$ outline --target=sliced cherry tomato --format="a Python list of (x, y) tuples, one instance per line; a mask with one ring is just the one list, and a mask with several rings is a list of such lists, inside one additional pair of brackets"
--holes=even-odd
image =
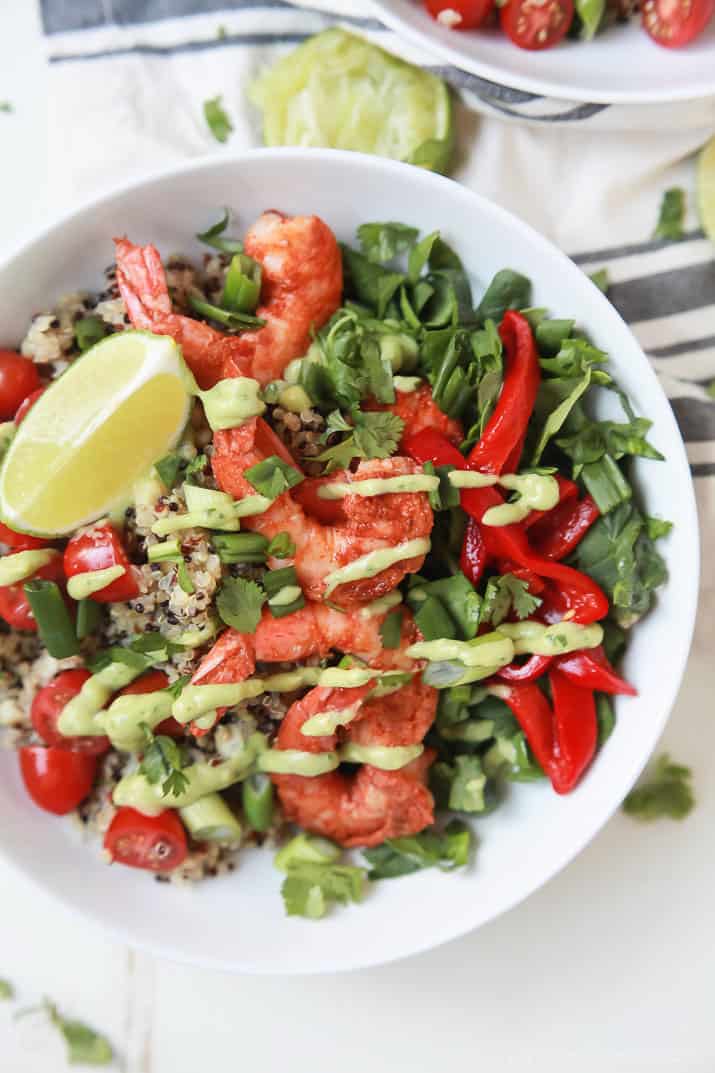
[[(127, 695), (136, 695), (149, 693), (165, 689), (169, 683), (169, 679), (163, 671), (151, 671), (141, 676), (119, 692), (118, 696)], [(156, 726), (154, 733), (173, 737), (182, 737), (185, 732), (185, 727), (170, 716)]]
[(33, 391), (26, 397), (17, 410), (14, 417), (14, 422), (18, 427), (34, 404), (46, 390), (46, 386), (42, 386)]
[(500, 9), (500, 21), (503, 30), (516, 45), (526, 50), (539, 50), (551, 47), (563, 39), (568, 31), (574, 16), (574, 7), (573, 0), (509, 0), (508, 4)]
[(40, 808), (58, 815), (63, 815), (75, 809), (87, 796), (92, 789), (97, 767), (97, 757), (87, 753), (65, 748), (37, 746), (32, 746), (19, 749), (20, 766), (22, 777), (29, 795)]
[(476, 28), (484, 22), (494, 7), (494, 0), (425, 0), (425, 5), (428, 12), (437, 22), (450, 29), (463, 31)]
[(64, 556), (64, 567), (67, 578), (120, 565), (125, 568), (125, 574), (91, 595), (94, 601), (107, 603), (127, 601), (139, 595), (139, 586), (135, 569), (129, 561), (120, 536), (114, 527), (109, 524), (103, 524), (69, 540)]
[(17, 532), (4, 524), (0, 523), (0, 540), (9, 547), (16, 551), (25, 550), (32, 550), (41, 548), (47, 545), (46, 539), (38, 538), (30, 535)]
[(45, 744), (52, 746), (67, 748), (97, 756), (104, 754), (110, 749), (110, 740), (105, 736), (67, 736), (62, 734), (57, 727), (58, 719), (65, 705), (77, 695), (86, 681), (91, 677), (88, 671), (81, 669), (74, 669), (62, 672), (49, 683), (37, 692), (33, 700), (30, 713), (31, 720), (34, 728)]
[(123, 807), (118, 810), (105, 835), (104, 846), (113, 860), (130, 867), (162, 872), (173, 870), (183, 862), (187, 854), (187, 839), (185, 830), (174, 811), (166, 810), (157, 816), (147, 816), (131, 808)]
[(298, 502), (309, 515), (325, 525), (334, 525), (345, 521), (346, 517), (341, 500), (324, 499), (319, 496), (318, 492), (321, 485), (335, 479), (331, 476), (326, 478), (320, 477), (306, 479), (291, 490), (291, 497)]
[(8, 350), (0, 350), (0, 420), (11, 420), (23, 401), (41, 385), (36, 366), (33, 361), (15, 352)]
[[(16, 629), (35, 632), (37, 628), (36, 622), (23, 588), (25, 581), (10, 586), (0, 587), (0, 616), (11, 626)], [(32, 577), (61, 582), (64, 578), (62, 559), (58, 554), (48, 564), (37, 571)]]
[(679, 48), (692, 41), (703, 32), (715, 13), (715, 0), (645, 0), (642, 6), (642, 25), (651, 38), (660, 45), (670, 48)]

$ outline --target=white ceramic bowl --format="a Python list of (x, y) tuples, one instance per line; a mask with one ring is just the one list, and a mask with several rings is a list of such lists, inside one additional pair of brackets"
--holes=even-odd
[(671, 50), (656, 45), (636, 23), (615, 27), (589, 42), (566, 40), (557, 47), (537, 52), (524, 51), (515, 46), (498, 30), (455, 32), (437, 24), (426, 11), (422, 0), (372, 0), (372, 5), (381, 20), (422, 47), (461, 69), (496, 83), (531, 93), (578, 102), (637, 104), (666, 104), (678, 101), (693, 101), (715, 95), (715, 19), (696, 42), (683, 49)]
[(474, 867), (452, 876), (429, 870), (404, 879), (375, 884), (364, 905), (337, 911), (318, 923), (285, 917), (270, 853), (246, 852), (235, 874), (187, 890), (153, 882), (147, 874), (101, 863), (96, 846), (84, 846), (72, 825), (37, 810), (25, 794), (12, 753), (0, 757), (0, 850), (8, 860), (88, 920), (97, 922), (126, 942), (187, 962), (249, 972), (288, 974), (351, 969), (376, 964), (426, 949), (481, 925), (534, 892), (582, 849), (615, 810), (645, 764), (669, 714), (686, 661), (697, 597), (698, 549), (694, 499), (685, 453), (670, 407), (636, 341), (615, 310), (571, 261), (518, 219), (449, 180), (412, 167), (362, 155), (318, 150), (261, 150), (238, 157), (205, 160), (126, 187), (91, 204), (45, 231), (0, 269), (0, 345), (17, 344), (32, 314), (75, 287), (100, 288), (103, 268), (113, 259), (111, 237), (127, 233), (135, 242), (156, 242), (163, 252), (199, 252), (192, 235), (214, 221), (223, 205), (233, 206), (243, 229), (265, 208), (277, 207), (290, 213), (320, 213), (342, 239), (351, 240), (359, 222), (400, 219), (427, 231), (439, 228), (458, 249), (480, 288), (500, 267), (511, 266), (534, 279), (534, 304), (551, 308), (556, 315), (575, 316), (612, 359), (612, 369), (641, 412), (653, 419), (652, 441), (667, 457), (666, 463), (637, 463), (637, 477), (649, 512), (677, 520), (676, 527), (664, 545), (671, 576), (654, 612), (635, 631), (624, 669), (641, 693), (637, 699), (619, 700), (617, 729), (576, 792), (561, 799), (546, 785), (513, 786), (506, 804), (477, 825), (480, 845)]

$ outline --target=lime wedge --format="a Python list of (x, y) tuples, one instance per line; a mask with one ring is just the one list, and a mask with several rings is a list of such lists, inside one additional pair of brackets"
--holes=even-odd
[(362, 38), (339, 29), (331, 29), (314, 36), (280, 60), (249, 88), (249, 98), (263, 111), (264, 141), (271, 146), (329, 147), (361, 151), (418, 164), (432, 170), (447, 171), (452, 153), (454, 138), (451, 97), (445, 83), (437, 77), (390, 54)]
[(715, 243), (715, 137), (708, 142), (699, 155), (697, 167), (697, 192), (699, 212), (702, 226), (707, 236)]
[(177, 442), (188, 417), (191, 380), (176, 343), (170, 338), (143, 332), (127, 331), (107, 337), (82, 356), (41, 396), (22, 423), (7, 452), (0, 473), (0, 516), (12, 528), (44, 536), (61, 536), (107, 513), (125, 497), (135, 481), (145, 475), (149, 468)]

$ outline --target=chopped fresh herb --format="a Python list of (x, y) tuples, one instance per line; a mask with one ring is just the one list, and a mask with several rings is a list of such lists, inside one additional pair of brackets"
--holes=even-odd
[(372, 880), (393, 878), (413, 873), (424, 868), (437, 867), (446, 872), (467, 864), (472, 841), (471, 830), (459, 820), (451, 820), (442, 833), (431, 831), (424, 831), (414, 836), (388, 840), (380, 845), (364, 851), (363, 855), (371, 867), (368, 878)]
[(277, 456), (273, 455), (245, 470), (244, 475), (258, 493), (270, 499), (275, 499), (282, 493), (297, 485), (304, 480), (304, 475)]
[(225, 578), (216, 598), (218, 612), (223, 622), (242, 633), (254, 633), (261, 618), (261, 612), (266, 596), (262, 589), (253, 581), (240, 578)]
[(256, 261), (242, 253), (238, 253), (233, 256), (227, 272), (221, 302), (222, 308), (234, 312), (252, 314), (257, 307), (260, 295), (262, 275), (261, 265)]
[(434, 785), (436, 799), (438, 806), (456, 811), (471, 813), (478, 813), (486, 811), (485, 791), (487, 784), (487, 778), (483, 770), (480, 757), (476, 755), (457, 755), (452, 763), (440, 761), (433, 766), (431, 773), (431, 781)]
[(11, 1000), (14, 996), (14, 989), (12, 985), (8, 980), (0, 978), (0, 1000)]
[(596, 696), (596, 708), (598, 731), (597, 747), (601, 748), (610, 737), (615, 727), (616, 721), (615, 711), (610, 697), (604, 694), (600, 694)]
[(383, 318), (389, 303), (405, 280), (405, 276), (401, 273), (389, 271), (355, 250), (342, 246), (342, 252), (347, 286), (358, 301), (372, 308), (379, 319)]
[(669, 188), (663, 195), (661, 202), (658, 221), (653, 237), (668, 240), (677, 240), (682, 238), (684, 233), (685, 203), (685, 194), (682, 188)]
[(649, 609), (652, 603), (654, 590), (666, 580), (667, 572), (665, 564), (648, 533), (646, 520), (632, 504), (626, 503), (598, 519), (585, 536), (577, 548), (575, 565), (595, 580), (605, 591), (615, 606), (615, 617), (619, 625), (629, 627)]
[(672, 522), (648, 515), (645, 519), (647, 536), (654, 541), (669, 534), (674, 526)]
[(190, 292), (187, 300), (193, 311), (200, 316), (213, 321), (233, 331), (243, 331), (251, 328), (264, 327), (265, 321), (250, 314), (227, 310), (209, 302)]
[(225, 237), (224, 233), (229, 224), (230, 216), (229, 210), (226, 209), (222, 218), (205, 232), (196, 235), (197, 239), (207, 245), (220, 251), (233, 254), (242, 252), (243, 247), (240, 240)]
[(551, 379), (542, 381), (536, 407), (537, 414), (543, 411), (558, 399), (559, 400), (548, 413), (543, 425), (531, 458), (532, 465), (537, 465), (548, 443), (561, 429), (576, 403), (587, 390), (591, 382), (592, 372), (591, 367), (587, 367), (580, 378)]
[(602, 268), (592, 273), (589, 277), (602, 293), (607, 294), (610, 285), (609, 274), (607, 268)]
[(228, 115), (221, 104), (222, 98), (219, 94), (217, 97), (204, 101), (203, 108), (204, 116), (211, 132), (216, 140), (222, 143), (225, 143), (233, 129), (232, 124)]
[(83, 640), (94, 633), (98, 626), (102, 618), (103, 612), (102, 606), (90, 598), (85, 598), (77, 602), (77, 607), (76, 624), (75, 629), (78, 640)]
[(673, 763), (667, 753), (657, 759), (651, 775), (628, 795), (623, 803), (623, 811), (634, 818), (644, 822), (648, 822), (664, 817), (680, 820), (684, 819), (693, 809), (695, 802), (691, 784), (692, 773), (690, 768)]
[(296, 546), (288, 532), (284, 531), (278, 533), (270, 542), (266, 550), (266, 555), (281, 559), (294, 556), (296, 552)]
[(163, 735), (154, 735), (148, 725), (144, 723), (140, 724), (146, 735), (146, 743), (139, 770), (152, 785), (161, 782), (162, 794), (166, 797), (171, 794), (178, 797), (188, 787), (188, 779), (182, 770), (186, 765), (181, 748), (173, 738)]
[(176, 679), (176, 680), (165, 687), (165, 691), (171, 695), (173, 699), (178, 699), (184, 687), (189, 684), (191, 679), (189, 675), (184, 675)]
[(177, 580), (180, 587), (187, 595), (191, 595), (195, 593), (195, 587), (189, 570), (186, 562), (182, 559), (178, 565), (177, 570)]
[(382, 223), (366, 223), (359, 226), (357, 230), (357, 236), (360, 242), (362, 253), (373, 263), (382, 264), (412, 249), (419, 235), (418, 230), (404, 224), (395, 222), (386, 222)]
[(208, 465), (208, 459), (205, 454), (201, 453), (187, 464), (184, 474), (184, 482), (190, 484), (196, 484), (196, 476), (203, 473)]
[(287, 915), (296, 915), (318, 920), (325, 915), (331, 902), (335, 902), (345, 905), (351, 902), (361, 902), (364, 893), (365, 879), (365, 870), (355, 866), (332, 864), (310, 863), (305, 862), (291, 867), (282, 885), (281, 890)]
[[(139, 648), (140, 638), (136, 638), (132, 644), (131, 648), (120, 646), (112, 646), (97, 653), (91, 660), (87, 660), (87, 665), (92, 674), (97, 673), (114, 663), (120, 663), (139, 673), (149, 668), (154, 661)], [(166, 648), (167, 642), (156, 633), (156, 637), (160, 639), (162, 649)], [(151, 635), (143, 635), (144, 639)]]
[(74, 337), (79, 350), (83, 353), (88, 350), (107, 335), (109, 330), (108, 326), (99, 316), (91, 315), (79, 319), (74, 325)]
[(172, 489), (176, 483), (181, 469), (183, 460), (177, 452), (170, 452), (155, 463), (155, 468), (162, 482), (167, 488)]
[(326, 463), (326, 474), (338, 469), (348, 467), (354, 458), (385, 458), (396, 452), (405, 423), (396, 415), (388, 411), (364, 412), (356, 412), (354, 416), (354, 426), (349, 425), (342, 417), (338, 410), (329, 415), (326, 431), (323, 435), (324, 441), (334, 432), (350, 432), (340, 443), (328, 448), (318, 456), (318, 460)]
[(45, 999), (43, 1005), (53, 1025), (57, 1027), (64, 1038), (67, 1045), (67, 1059), (70, 1064), (103, 1065), (109, 1064), (113, 1058), (113, 1049), (106, 1038), (81, 1022), (64, 1018), (59, 1012), (55, 1004)]
[(480, 623), (490, 623), (497, 628), (512, 610), (520, 620), (528, 618), (541, 604), (541, 599), (530, 594), (527, 582), (508, 573), (498, 577), (494, 577), (488, 580), (482, 603), (480, 619)]
[(388, 649), (394, 649), (399, 648), (402, 631), (403, 614), (401, 608), (396, 608), (388, 613), (380, 626), (379, 631), (382, 642), (383, 648)]
[(437, 476), (440, 482), (438, 488), (428, 493), (428, 497), (433, 511), (440, 511), (459, 506), (460, 500), (460, 491), (449, 481), (449, 474), (455, 467), (451, 465), (444, 465), (435, 467), (432, 462), (426, 462), (423, 467), (425, 474)]
[(182, 646), (178, 645), (162, 636), (158, 631), (151, 631), (134, 637), (131, 643), (131, 650), (144, 656), (152, 656), (154, 662), (160, 662), (160, 655), (166, 654), (166, 658), (183, 650)]

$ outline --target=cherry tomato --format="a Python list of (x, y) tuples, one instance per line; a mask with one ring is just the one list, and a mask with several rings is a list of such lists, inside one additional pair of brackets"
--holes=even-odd
[[(23, 588), (25, 581), (8, 586), (0, 587), (0, 616), (11, 626), (16, 629), (36, 632), (37, 628), (36, 622)], [(31, 577), (61, 582), (64, 578), (62, 559), (58, 554), (48, 564), (34, 573)]]
[(8, 420), (12, 419), (23, 400), (40, 386), (40, 379), (34, 362), (11, 350), (0, 350), (0, 420)]
[(574, 16), (574, 0), (509, 0), (508, 4), (500, 9), (500, 21), (503, 30), (516, 45), (526, 50), (538, 50), (551, 47), (563, 39), (568, 31)]
[(46, 390), (46, 386), (42, 386), (33, 391), (26, 397), (17, 410), (14, 417), (14, 422), (18, 427), (34, 404)]
[(57, 723), (64, 706), (77, 695), (84, 684), (91, 676), (88, 671), (81, 669), (75, 669), (62, 672), (36, 693), (31, 707), (30, 716), (34, 728), (45, 744), (52, 746), (67, 748), (96, 756), (106, 753), (110, 747), (110, 740), (105, 736), (65, 736), (58, 730)]
[(187, 854), (187, 843), (186, 832), (174, 811), (166, 810), (158, 816), (147, 816), (131, 808), (125, 807), (119, 809), (105, 835), (104, 846), (113, 860), (131, 867), (163, 872), (173, 870), (183, 862)]
[[(163, 671), (150, 671), (142, 676), (120, 691), (118, 696), (144, 694), (164, 689), (169, 685), (169, 679)], [(186, 728), (171, 716), (157, 724), (154, 733), (173, 737), (183, 737)]]
[(73, 538), (68, 542), (64, 556), (64, 567), (67, 578), (120, 565), (124, 567), (125, 574), (91, 595), (94, 601), (107, 603), (127, 601), (139, 595), (139, 587), (135, 570), (128, 558), (118, 532), (110, 524), (103, 524)]
[(425, 0), (425, 5), (428, 12), (436, 21), (447, 28), (461, 31), (475, 28), (481, 25), (493, 9), (494, 0)]
[(55, 747), (33, 746), (19, 749), (20, 766), (22, 777), (30, 797), (40, 808), (58, 815), (63, 815), (75, 809), (87, 796), (92, 789), (97, 767), (97, 757), (84, 752)]
[(692, 41), (702, 33), (715, 13), (715, 0), (645, 0), (642, 6), (642, 24), (647, 33), (660, 45), (670, 48), (678, 48)]
[(45, 547), (47, 543), (46, 539), (39, 538), (26, 534), (20, 533), (1, 523), (0, 524), (0, 540), (9, 547), (15, 550), (31, 550)]

